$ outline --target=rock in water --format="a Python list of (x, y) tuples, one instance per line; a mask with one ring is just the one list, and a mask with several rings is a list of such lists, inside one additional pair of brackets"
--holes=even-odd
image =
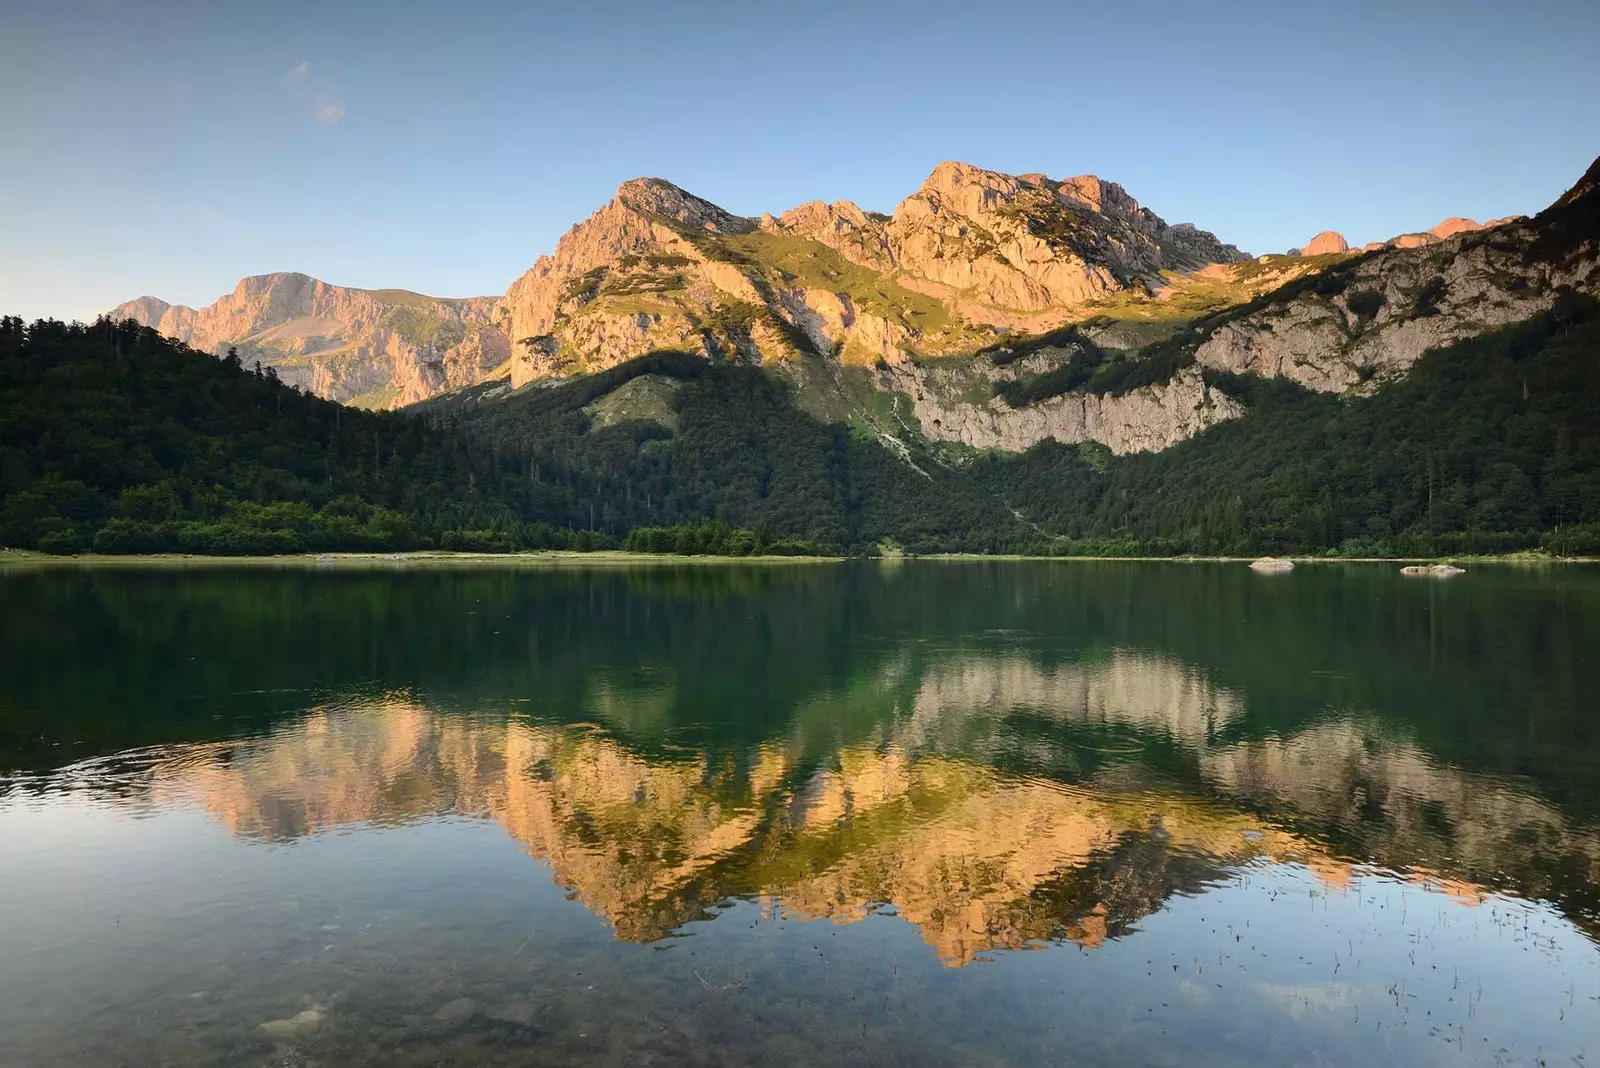
[(317, 1028), (323, 1020), (324, 1014), (320, 1006), (314, 1006), (290, 1017), (277, 1020), (268, 1021), (258, 1025), (258, 1030), (268, 1037), (276, 1039), (289, 1039)]
[(478, 1009), (476, 1003), (472, 998), (462, 997), (448, 1002), (436, 1011), (433, 1018), (440, 1021), (457, 1021), (466, 1019), (474, 1015)]
[(1250, 564), (1251, 569), (1260, 573), (1281, 573), (1293, 570), (1294, 566), (1293, 562), (1287, 559), (1268, 557), (1263, 557)]

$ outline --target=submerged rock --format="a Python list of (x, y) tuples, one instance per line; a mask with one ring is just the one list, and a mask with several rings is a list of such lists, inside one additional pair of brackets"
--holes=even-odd
[(448, 1002), (437, 1010), (432, 1018), (439, 1021), (457, 1021), (466, 1019), (476, 1014), (477, 1010), (477, 1004), (472, 998), (462, 997)]
[(288, 1039), (318, 1028), (324, 1019), (324, 1011), (318, 1006), (313, 1006), (290, 1017), (265, 1022), (257, 1026), (258, 1030), (268, 1037), (276, 1039)]
[(533, 1020), (537, 1011), (537, 1006), (530, 1000), (524, 999), (506, 1003), (491, 1009), (486, 1013), (490, 1019), (498, 1021), (519, 1024), (527, 1024)]

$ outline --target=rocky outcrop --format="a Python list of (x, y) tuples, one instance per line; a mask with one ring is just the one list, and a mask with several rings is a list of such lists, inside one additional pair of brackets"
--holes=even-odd
[(1335, 231), (1324, 231), (1314, 236), (1302, 249), (1298, 250), (1298, 255), (1309, 256), (1314, 256), (1343, 253), (1349, 250), (1350, 246), (1342, 234)]
[[(1384, 241), (1370, 242), (1360, 247), (1359, 251), (1369, 251), (1385, 247), (1414, 248), (1432, 245), (1461, 233), (1474, 232), (1521, 220), (1521, 216), (1510, 216), (1481, 223), (1462, 217), (1450, 217), (1428, 230), (1401, 234)], [(1313, 256), (1346, 252), (1352, 248), (1341, 234), (1335, 231), (1325, 231), (1313, 237), (1304, 248), (1288, 250), (1290, 256)]]
[(884, 227), (889, 217), (879, 214), (866, 212), (852, 202), (844, 201), (827, 204), (820, 201), (812, 201), (792, 209), (776, 218), (766, 214), (760, 221), (761, 230), (770, 233), (790, 233), (815, 241), (838, 252), (851, 262), (878, 270), (891, 270), (895, 262)]
[(1195, 350), (1199, 363), (1226, 371), (1288, 377), (1312, 389), (1328, 392), (1375, 388), (1385, 379), (1404, 372), (1425, 352), (1532, 316), (1552, 306), (1560, 286), (1600, 293), (1600, 271), (1592, 257), (1557, 265), (1529, 258), (1528, 251), (1539, 235), (1530, 225), (1513, 223), (1489, 230), (1459, 230), (1451, 237), (1411, 247), (1394, 246), (1368, 256), (1323, 286), (1309, 287), (1248, 314), (1222, 322)]
[(917, 192), (900, 204), (883, 228), (895, 268), (967, 294), (978, 308), (1035, 310), (1079, 303), (1125, 288), (1132, 277), (1157, 274), (1161, 269), (1190, 269), (1216, 262), (1237, 262), (1249, 257), (1188, 224), (1171, 227), (1128, 195), (1122, 186), (1088, 175), (1056, 181), (1039, 174), (1012, 176), (953, 161), (940, 164)]
[(1446, 219), (1428, 231), (1434, 237), (1441, 240), (1451, 237), (1458, 233), (1474, 231), (1484, 228), (1484, 225), (1473, 220), (1461, 217), (1452, 217)]
[[(958, 370), (906, 364), (886, 366), (878, 372), (879, 388), (904, 395), (921, 433), (930, 440), (956, 442), (977, 448), (1020, 452), (1048, 438), (1065, 443), (1096, 442), (1119, 454), (1161, 450), (1186, 439), (1212, 425), (1239, 416), (1243, 410), (1231, 397), (1209, 389), (1197, 368), (1185, 369), (1172, 379), (1115, 396), (1075, 391), (1015, 409), (998, 397), (982, 402), (963, 401), (944, 379)], [(1047, 367), (1023, 364), (1021, 370), (1042, 371)], [(1001, 377), (997, 370), (984, 373), (992, 381)]]
[(220, 355), (235, 347), (244, 361), (274, 368), (282, 380), (330, 399), (382, 408), (412, 403), (446, 390), (508, 373), (509, 343), (493, 322), (494, 298), (439, 299), (399, 290), (362, 290), (332, 285), (302, 274), (281, 273), (244, 278), (231, 294), (201, 309), (170, 305), (154, 297), (140, 297), (111, 311), (112, 319), (134, 319), (191, 346)]

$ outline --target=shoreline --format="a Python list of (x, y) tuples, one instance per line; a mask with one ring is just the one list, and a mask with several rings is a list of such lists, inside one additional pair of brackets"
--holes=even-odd
[[(783, 565), (810, 566), (868, 559), (891, 565), (911, 560), (945, 562), (1094, 562), (1099, 563), (1250, 564), (1259, 556), (1049, 556), (957, 553), (884, 555), (879, 557), (678, 555), (605, 550), (600, 551), (544, 550), (512, 553), (458, 552), (431, 550), (391, 553), (307, 553), (266, 556), (229, 556), (186, 554), (82, 554), (62, 557), (34, 550), (0, 550), (0, 570), (16, 567), (89, 567), (166, 568), (265, 567), (325, 569), (395, 567), (418, 565), (425, 567), (486, 567), (565, 568), (578, 567)], [(1516, 553), (1503, 555), (1426, 557), (1357, 557), (1281, 556), (1297, 565), (1342, 564), (1346, 563), (1407, 565), (1452, 562), (1501, 565), (1546, 566), (1598, 563), (1599, 557), (1558, 557), (1540, 553)]]
[[(1590, 564), (1600, 562), (1598, 557), (1558, 557), (1543, 553), (1520, 552), (1500, 555), (1479, 555), (1463, 554), (1429, 557), (1356, 557), (1283, 555), (1272, 558), (1290, 561), (1297, 566), (1347, 563), (1408, 565), (1465, 562), (1485, 564), (1547, 565)], [(1240, 556), (1211, 556), (1189, 555), (1167, 556), (1044, 556), (1013, 554), (978, 554), (944, 553), (904, 557), (908, 559), (949, 561), (975, 561), (996, 560), (1042, 562), (1056, 561), (1089, 562), (1232, 563), (1249, 564), (1264, 557), (1260, 555)]]
[(0, 571), (10, 566), (83, 567), (272, 567), (324, 569), (416, 565), (453, 567), (468, 566), (569, 567), (575, 566), (694, 565), (758, 564), (764, 566), (787, 564), (810, 565), (843, 562), (843, 557), (765, 555), (742, 557), (704, 555), (688, 556), (606, 550), (583, 552), (568, 550), (545, 550), (511, 553), (452, 552), (439, 550), (387, 553), (305, 553), (264, 556), (232, 556), (189, 554), (85, 554), (58, 556), (31, 550), (0, 550)]

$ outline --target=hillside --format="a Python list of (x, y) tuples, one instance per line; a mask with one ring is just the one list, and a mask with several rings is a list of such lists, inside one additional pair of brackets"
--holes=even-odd
[(459, 442), (408, 416), (346, 408), (282, 384), (273, 370), (248, 370), (236, 359), (215, 359), (133, 323), (102, 320), (90, 326), (43, 321), (28, 326), (10, 317), (0, 319), (0, 544), (69, 552), (92, 548), (108, 552), (173, 551), (227, 554), (335, 550), (395, 550), (435, 544), (457, 531), (506, 523), (505, 478), (489, 456), (471, 455)]

